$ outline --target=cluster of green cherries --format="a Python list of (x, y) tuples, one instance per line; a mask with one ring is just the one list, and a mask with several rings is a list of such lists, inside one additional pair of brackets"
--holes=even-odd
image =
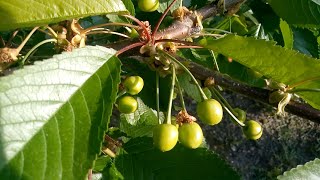
[[(199, 147), (202, 143), (203, 139), (203, 133), (201, 128), (196, 122), (192, 121), (183, 124), (179, 126), (172, 124), (160, 124), (154, 128), (153, 135), (153, 139), (155, 147), (164, 152), (169, 151), (174, 148), (178, 141), (183, 145), (188, 148), (195, 149)], [(221, 122), (223, 115), (223, 109), (221, 105), (217, 100), (213, 99), (208, 99), (198, 103), (196, 110), (200, 120), (204, 123), (208, 125), (215, 125)], [(263, 130), (260, 124), (254, 120), (250, 120), (246, 121), (246, 112), (238, 108), (234, 108), (235, 115), (240, 122), (245, 123), (242, 129), (243, 133), (247, 139), (255, 140), (259, 139), (262, 135)]]
[[(188, 119), (194, 119), (195, 120), (190, 120), (182, 121), (184, 123), (166, 123), (160, 124), (154, 127), (153, 132), (153, 136), (154, 146), (163, 152), (168, 151), (174, 148), (178, 141), (183, 145), (188, 148), (194, 149), (199, 147), (202, 143), (203, 139), (203, 133), (201, 127), (196, 123), (195, 118), (191, 116), (186, 112), (180, 111), (176, 118), (183, 119), (183, 118)], [(125, 90), (123, 94), (128, 93), (129, 95), (124, 95), (118, 98), (118, 103), (117, 107), (120, 112), (127, 114), (135, 112), (138, 107), (138, 101), (133, 97), (131, 95), (136, 95), (143, 89), (144, 83), (143, 79), (139, 76), (129, 76), (124, 80), (123, 85)], [(197, 104), (196, 112), (199, 118), (202, 122), (208, 125), (215, 125), (221, 122), (223, 115), (223, 107), (220, 102), (214, 99), (206, 99), (201, 102)], [(235, 118), (243, 124), (242, 129), (243, 133), (248, 139), (255, 140), (259, 139), (261, 137), (263, 129), (259, 123), (253, 120), (246, 121), (246, 112), (238, 108), (232, 109)], [(183, 114), (182, 116), (179, 114)]]
[(126, 114), (132, 113), (136, 111), (138, 107), (138, 103), (136, 99), (133, 97), (131, 95), (136, 95), (143, 89), (144, 83), (143, 79), (139, 76), (130, 76), (126, 78), (123, 83), (124, 89), (121, 94), (125, 94), (126, 93), (131, 94), (122, 96), (119, 98), (118, 99), (117, 107), (120, 112)]

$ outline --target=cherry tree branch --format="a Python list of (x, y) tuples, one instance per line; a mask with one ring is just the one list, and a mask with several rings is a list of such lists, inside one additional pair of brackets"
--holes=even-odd
[[(277, 103), (272, 103), (274, 104), (269, 103), (269, 96), (272, 91), (265, 89), (258, 88), (250, 86), (235, 80), (216, 71), (211, 70), (200, 65), (196, 63), (188, 61), (190, 62), (189, 67), (190, 70), (196, 78), (201, 79), (199, 80), (204, 80), (209, 77), (213, 77), (216, 84), (235, 92), (246, 96), (272, 106), (277, 107)], [(299, 102), (295, 100), (291, 100), (285, 109), (286, 111), (296, 115), (310, 120), (317, 123), (320, 123), (320, 111), (312, 107), (308, 104), (303, 102)]]

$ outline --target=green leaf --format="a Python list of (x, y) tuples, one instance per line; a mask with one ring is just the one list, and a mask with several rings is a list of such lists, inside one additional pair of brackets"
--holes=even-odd
[(23, 1), (19, 0), (12, 0), (8, 1), (4, 0), (0, 0), (0, 31), (8, 30), (17, 28), (26, 27), (30, 27), (54, 23), (65, 20), (69, 19), (103, 14), (120, 12), (121, 11), (126, 11), (126, 7), (121, 0), (75, 0), (71, 1), (63, 0), (48, 0), (44, 1), (40, 0), (27, 0)]
[(300, 165), (295, 168), (291, 169), (290, 171), (286, 171), (283, 175), (277, 177), (277, 179), (282, 180), (297, 180), (304, 179), (313, 180), (320, 179), (320, 159), (317, 158), (313, 161), (311, 161), (303, 165)]
[(231, 26), (232, 32), (233, 32), (240, 35), (244, 35), (249, 32), (248, 31), (245, 19), (243, 16), (239, 17), (234, 16), (233, 18), (232, 16), (232, 22)]
[(262, 87), (265, 86), (265, 82), (264, 79), (262, 79), (263, 76), (259, 73), (251, 69), (246, 67), (234, 60), (231, 62), (228, 61), (226, 57), (222, 56), (219, 56), (218, 59), (219, 69), (220, 67), (220, 72), (228, 75), (233, 78), (241, 81), (252, 86), (258, 87)]
[(102, 172), (106, 165), (107, 164), (111, 162), (112, 160), (110, 156), (104, 155), (99, 157), (95, 160), (93, 170), (95, 172)]
[(199, 90), (192, 80), (190, 76), (186, 73), (182, 73), (184, 74), (180, 74), (176, 77), (178, 77), (179, 83), (181, 87), (187, 95), (193, 99), (198, 102), (200, 102), (202, 101), (202, 97), (199, 91)]
[(151, 136), (152, 135), (153, 127), (157, 125), (158, 123), (158, 119), (155, 112), (150, 108), (146, 106), (140, 98), (137, 98), (138, 104), (138, 108), (134, 113), (128, 114), (121, 114), (120, 119), (120, 130), (127, 134), (128, 136), (133, 137)]
[(102, 178), (100, 179), (109, 180), (124, 180), (124, 177), (123, 176), (118, 170), (114, 163), (109, 163), (105, 168), (102, 173)]
[[(228, 74), (231, 77), (253, 86), (257, 87), (261, 87), (265, 85), (265, 81), (262, 79), (262, 75), (242, 65), (235, 61), (229, 62), (227, 58), (227, 57), (221, 55), (215, 54), (220, 72), (224, 74)], [(214, 61), (212, 54), (211, 55), (207, 49), (183, 49), (179, 55), (179, 56), (183, 57), (191, 61), (195, 62), (204, 66), (210, 69), (213, 69), (214, 65), (213, 61)], [(198, 91), (194, 91), (195, 85), (191, 83), (187, 84), (183, 87), (188, 95), (194, 99), (199, 102), (201, 101), (201, 95)]]
[(135, 16), (135, 9), (134, 5), (131, 0), (122, 0), (122, 1), (126, 8), (132, 16)]
[(282, 34), (284, 42), (284, 47), (289, 48), (287, 49), (292, 49), (293, 47), (293, 33), (290, 27), (287, 23), (287, 22), (281, 19), (280, 22), (280, 27)]
[[(203, 43), (206, 47), (233, 59), (259, 73), (276, 81), (281, 82), (287, 85), (291, 85), (295, 83), (316, 77), (319, 77), (320, 65), (320, 61), (318, 60), (297, 52), (293, 50), (289, 50), (277, 45), (273, 42), (238, 36), (236, 35), (228, 35), (223, 38), (216, 40), (209, 40)], [(302, 92), (298, 94), (314, 107), (320, 110), (320, 97), (314, 92)], [(298, 87), (300, 88), (320, 88), (320, 80), (306, 83)]]
[(131, 140), (122, 147), (129, 154), (122, 154), (115, 159), (115, 164), (118, 170), (126, 180), (137, 179), (141, 180), (148, 179), (164, 180), (171, 179), (179, 180), (180, 179), (199, 179), (203, 180), (220, 179), (240, 179), (236, 172), (231, 169), (228, 165), (215, 154), (205, 148), (199, 148), (194, 150), (185, 148), (179, 144), (172, 150), (168, 152), (161, 152), (158, 150), (153, 148), (152, 138), (137, 138)]
[(0, 176), (4, 179), (62, 179), (83, 179), (99, 153), (102, 140), (108, 124), (120, 79), (120, 63), (118, 59), (112, 56), (117, 52), (103, 47), (87, 47), (61, 54), (49, 59), (24, 68), (15, 72), (11, 75), (0, 78)]
[[(158, 12), (163, 13), (167, 8), (173, 0), (159, 0), (159, 8), (157, 10)], [(173, 5), (170, 10), (171, 10), (171, 12), (176, 9), (180, 6), (180, 1), (176, 1)]]
[(293, 43), (294, 49), (295, 49), (302, 53), (318, 58), (319, 56), (318, 50), (318, 46), (317, 39), (312, 32), (307, 29), (301, 28), (292, 28), (294, 39), (294, 45)]
[(268, 0), (268, 2), (272, 8), (279, 16), (290, 24), (292, 24), (304, 27), (320, 27), (320, 8), (318, 0), (315, 2), (312, 0)]

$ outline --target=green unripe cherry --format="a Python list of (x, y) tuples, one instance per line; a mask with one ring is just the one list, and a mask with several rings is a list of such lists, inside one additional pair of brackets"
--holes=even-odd
[(138, 6), (141, 11), (148, 12), (152, 12), (157, 10), (159, 6), (159, 0), (138, 0)]
[(213, 125), (217, 124), (222, 120), (223, 114), (222, 106), (221, 105), (217, 100), (213, 99), (207, 99), (202, 102), (198, 103), (197, 108), (197, 113), (200, 119), (200, 120), (209, 125)]
[(193, 123), (184, 123), (179, 129), (179, 141), (185, 146), (192, 149), (198, 148), (201, 144), (203, 139), (203, 133), (201, 127), (195, 122), (191, 122)]
[(178, 130), (175, 125), (169, 124), (160, 124), (155, 127), (154, 126), (153, 135), (153, 140), (154, 146), (163, 152), (168, 151), (169, 151), (174, 148), (178, 140)]
[(246, 137), (247, 138), (253, 140), (255, 140), (259, 139), (262, 135), (263, 129), (261, 125), (257, 122), (253, 120), (250, 120), (246, 122), (245, 125), (242, 130), (243, 130), (243, 132)]
[(138, 106), (138, 103), (136, 99), (130, 96), (122, 96), (124, 97), (120, 97), (120, 99), (118, 101), (118, 110), (122, 113), (128, 114), (131, 113), (135, 112)]
[(139, 76), (129, 76), (131, 77), (127, 77), (123, 83), (124, 86), (127, 92), (132, 95), (136, 95), (137, 94), (143, 89), (144, 83), (143, 79)]

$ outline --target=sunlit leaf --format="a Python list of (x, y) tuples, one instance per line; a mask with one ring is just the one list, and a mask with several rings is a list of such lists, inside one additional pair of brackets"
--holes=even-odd
[(83, 179), (93, 165), (96, 155), (100, 153), (100, 147), (108, 124), (120, 79), (120, 61), (113, 56), (116, 51), (102, 47), (87, 47), (58, 55), (52, 58), (21, 69), (8, 76), (0, 78), (0, 178), (5, 179), (44, 179), (48, 178)]
[(7, 30), (24, 27), (29, 27), (54, 23), (65, 20), (89, 16), (105, 14), (110, 13), (125, 12), (126, 8), (121, 0), (75, 0), (71, 1), (65, 0), (48, 0), (44, 1), (40, 0), (9, 0), (11, 1), (4, 0), (0, 0), (0, 30)]

